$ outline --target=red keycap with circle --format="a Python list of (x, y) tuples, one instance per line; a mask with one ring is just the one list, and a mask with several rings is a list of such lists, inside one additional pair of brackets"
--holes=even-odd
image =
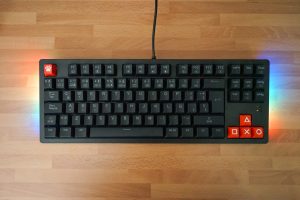
[(251, 138), (252, 136), (251, 131), (251, 127), (241, 127), (240, 130), (240, 138)]
[(252, 138), (263, 138), (264, 136), (264, 129), (261, 127), (252, 127)]
[(239, 138), (239, 127), (228, 127), (228, 131), (227, 136), (229, 138)]
[(54, 64), (44, 64), (44, 76), (47, 77), (53, 77), (57, 75), (57, 66)]

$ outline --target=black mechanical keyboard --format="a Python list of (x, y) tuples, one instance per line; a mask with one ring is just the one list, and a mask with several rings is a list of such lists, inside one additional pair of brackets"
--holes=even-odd
[(87, 59), (83, 60), (67, 59), (42, 59), (40, 63), (40, 141), (48, 143), (83, 142), (116, 142), (187, 143), (266, 143), (268, 139), (269, 75), (269, 60), (263, 60), (128, 60), (124, 59), (116, 60)]

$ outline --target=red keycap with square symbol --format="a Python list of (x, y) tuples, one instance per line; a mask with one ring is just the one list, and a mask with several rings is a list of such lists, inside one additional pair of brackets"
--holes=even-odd
[(240, 115), (240, 126), (247, 127), (252, 126), (252, 116), (250, 115)]
[(230, 138), (239, 138), (239, 127), (228, 127), (228, 133), (227, 137)]
[(54, 64), (44, 64), (44, 76), (47, 77), (53, 77), (57, 75), (57, 66)]
[(240, 130), (240, 138), (252, 138), (251, 129), (251, 127), (241, 127)]
[(262, 127), (252, 127), (252, 138), (263, 138), (264, 136), (264, 131)]

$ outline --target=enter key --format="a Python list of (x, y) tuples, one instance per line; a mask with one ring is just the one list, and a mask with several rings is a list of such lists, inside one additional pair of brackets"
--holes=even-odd
[(211, 110), (212, 108), (211, 112), (214, 113), (224, 113), (224, 101), (225, 103), (224, 96), (224, 91), (210, 91), (209, 94), (209, 101), (211, 101)]

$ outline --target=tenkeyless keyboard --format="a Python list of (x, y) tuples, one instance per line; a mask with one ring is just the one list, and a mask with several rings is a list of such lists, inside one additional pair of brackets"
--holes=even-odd
[(266, 143), (268, 139), (269, 72), (269, 61), (265, 60), (130, 60), (105, 60), (87, 59), (83, 60), (67, 59), (42, 59), (40, 63), (40, 138), (41, 142), (122, 142), (209, 143)]

